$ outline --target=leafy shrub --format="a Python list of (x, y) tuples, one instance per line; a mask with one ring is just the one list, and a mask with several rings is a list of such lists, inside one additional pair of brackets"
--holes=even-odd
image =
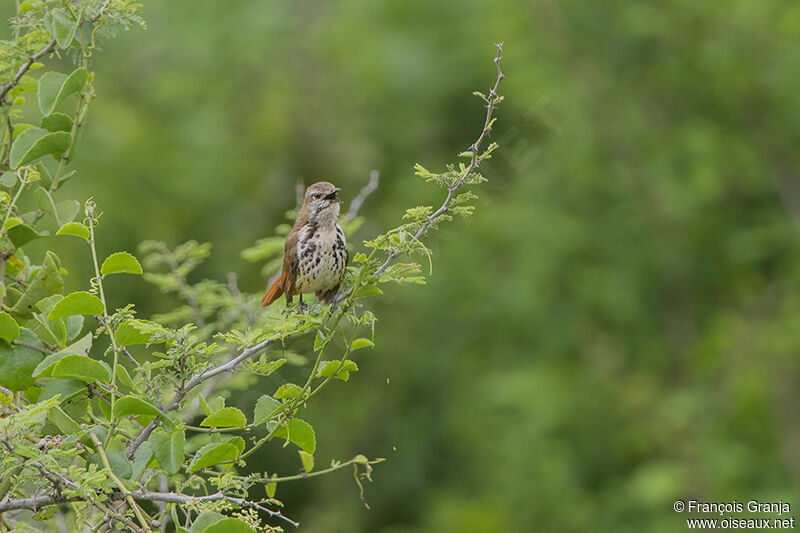
[[(434, 173), (417, 164), (416, 174), (447, 193), (440, 207), (422, 206), (407, 210), (400, 225), (366, 242), (347, 269), (340, 301), (333, 307), (315, 304), (306, 315), (278, 305), (261, 312), (258, 295), (241, 293), (235, 280), (190, 282), (192, 272), (211, 252), (210, 245), (191, 241), (172, 249), (158, 240), (142, 243), (138, 258), (124, 250), (99, 260), (96, 240), (113, 238), (102, 233), (102, 213), (94, 202), (59, 197), (62, 185), (77, 174), (68, 164), (95, 93), (90, 62), (99, 40), (134, 25), (144, 26), (139, 5), (126, 0), (24, 1), (12, 20), (13, 39), (0, 43), (0, 96), (5, 132), (2, 144), (0, 259), (0, 396), (0, 516), (8, 527), (33, 517), (46, 527), (57, 522), (75, 528), (107, 526), (138, 531), (170, 527), (181, 532), (275, 530), (296, 522), (283, 513), (277, 495), (279, 484), (351, 468), (363, 496), (362, 479), (369, 479), (374, 465), (382, 461), (359, 455), (320, 469), (315, 464), (316, 434), (301, 416), (302, 409), (335, 379), (345, 381), (359, 368), (351, 358), (354, 351), (374, 347), (375, 317), (364, 301), (380, 294), (383, 283), (425, 283), (421, 265), (397, 260), (405, 256), (432, 256), (423, 241), (428, 232), (455, 215), (470, 216), (475, 195), (464, 188), (485, 181), (476, 169), (496, 147), (494, 143), (480, 151), (492, 128), (494, 108), (503, 100), (496, 91), (502, 77), (498, 44), (497, 79), (488, 95), (477, 93), (487, 104), (486, 121), (475, 143), (460, 155), (466, 160)], [(110, 309), (106, 295), (105, 279), (120, 275), (140, 276), (177, 298), (174, 309), (146, 320), (137, 316), (132, 304)], [(284, 383), (271, 394), (261, 395), (247, 413), (226, 404), (220, 388), (246, 388), (248, 381), (229, 376), (270, 375), (285, 364), (309, 367), (305, 381)], [(83, 290), (64, 294), (64, 280), (70, 270), (51, 249), (40, 258), (26, 254), (28, 243), (49, 239), (70, 239), (90, 256), (95, 273)], [(266, 471), (240, 476), (250, 456), (274, 438), (296, 447), (302, 469), (296, 476)], [(271, 275), (279, 266), (286, 224), (273, 237), (261, 240), (242, 254), (249, 261), (266, 261), (265, 274)], [(361, 223), (356, 211), (378, 182), (375, 174), (342, 221), (350, 233)], [(70, 56), (78, 66), (70, 72), (51, 70), (41, 62), (54, 54)], [(313, 338), (313, 353), (308, 358), (290, 349), (299, 337)], [(265, 488), (266, 499), (252, 497), (255, 487)]]

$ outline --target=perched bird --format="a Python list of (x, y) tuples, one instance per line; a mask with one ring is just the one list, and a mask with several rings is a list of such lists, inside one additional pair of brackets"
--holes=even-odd
[(333, 303), (349, 258), (344, 232), (337, 223), (342, 201), (337, 195), (340, 189), (328, 182), (316, 182), (306, 190), (303, 203), (293, 227), (287, 237), (285, 244), (283, 265), (280, 275), (267, 290), (262, 300), (263, 307), (267, 307), (284, 294), (287, 302), (291, 303), (294, 295), (300, 295), (297, 311), (302, 312), (306, 307), (302, 300), (302, 293), (314, 293), (319, 300), (328, 303)]

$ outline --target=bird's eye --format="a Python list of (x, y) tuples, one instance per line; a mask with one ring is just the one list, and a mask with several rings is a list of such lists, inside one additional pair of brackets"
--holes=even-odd
[(318, 193), (316, 193), (311, 196), (315, 199), (318, 199), (322, 196)]

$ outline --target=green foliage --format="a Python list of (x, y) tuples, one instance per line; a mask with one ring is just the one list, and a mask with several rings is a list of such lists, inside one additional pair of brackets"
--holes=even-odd
[[(95, 98), (93, 62), (99, 38), (113, 36), (118, 29), (141, 23), (138, 4), (125, 0), (28, 0), (17, 4), (10, 40), (0, 42), (0, 108), (4, 133), (0, 148), (0, 216), (4, 217), (0, 234), (0, 394), (0, 514), (7, 512), (0, 524), (51, 531), (60, 524), (96, 529), (110, 519), (119, 527), (148, 529), (172, 521), (178, 531), (280, 531), (280, 525), (296, 525), (276, 498), (281, 483), (351, 467), (363, 500), (362, 478), (371, 480), (372, 465), (381, 462), (361, 455), (316, 471), (317, 432), (300, 414), (334, 380), (347, 382), (360, 367), (352, 358), (355, 351), (374, 347), (376, 317), (362, 299), (383, 294), (378, 283), (424, 283), (420, 265), (395, 261), (402, 256), (425, 256), (432, 271), (431, 251), (422, 239), (455, 213), (470, 215), (466, 202), (477, 198), (459, 190), (482, 180), (475, 169), (488, 154), (472, 155), (469, 164), (450, 165), (440, 174), (425, 171), (424, 177), (445, 190), (442, 206), (408, 209), (401, 225), (367, 242), (345, 274), (340, 300), (333, 307), (314, 303), (306, 315), (277, 304), (262, 313), (258, 294), (241, 292), (233, 275), (225, 282), (210, 279), (195, 281), (204, 262), (211, 257), (212, 244), (189, 241), (174, 248), (154, 239), (140, 244), (141, 263), (131, 252), (113, 252), (100, 263), (98, 250), (114, 237), (100, 221), (108, 220), (91, 198), (82, 203), (63, 196), (65, 181), (92, 182), (80, 168), (69, 169), (80, 129)], [(252, 473), (253, 454), (272, 443), (298, 450), (302, 472), (283, 476)], [(144, 319), (110, 287), (128, 282), (139, 290), (145, 283), (150, 283), (172, 300), (169, 310)], [(250, 262), (266, 262), (265, 274), (278, 266), (287, 224), (282, 223), (274, 236), (260, 240), (240, 254)], [(276, 390), (241, 408), (224, 404), (230, 392), (245, 392), (257, 376), (276, 378)], [(87, 280), (71, 274), (80, 254), (93, 266)], [(501, 77), (499, 69), (496, 84), (486, 101), (488, 127), (495, 106), (503, 99), (495, 93)], [(74, 69), (51, 60), (56, 53), (74, 61)], [(352, 214), (346, 225), (353, 233), (364, 220)], [(110, 274), (144, 275), (140, 278), (122, 277), (106, 286)], [(295, 383), (282, 373), (287, 368), (300, 375)], [(23, 101), (36, 92), (38, 110)], [(484, 129), (474, 147), (477, 151), (488, 130)], [(257, 500), (263, 485), (268, 498)], [(64, 234), (81, 239), (57, 239)]]

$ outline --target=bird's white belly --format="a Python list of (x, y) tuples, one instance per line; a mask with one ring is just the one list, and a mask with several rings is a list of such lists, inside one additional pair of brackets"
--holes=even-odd
[[(344, 241), (344, 235), (338, 227), (335, 226), (329, 230), (317, 230), (311, 235), (302, 235), (297, 244), (297, 252), (299, 269), (295, 284), (296, 290), (301, 293), (308, 293), (329, 290), (339, 284), (346, 265), (346, 245)], [(337, 248), (337, 238), (341, 238), (341, 243)]]

